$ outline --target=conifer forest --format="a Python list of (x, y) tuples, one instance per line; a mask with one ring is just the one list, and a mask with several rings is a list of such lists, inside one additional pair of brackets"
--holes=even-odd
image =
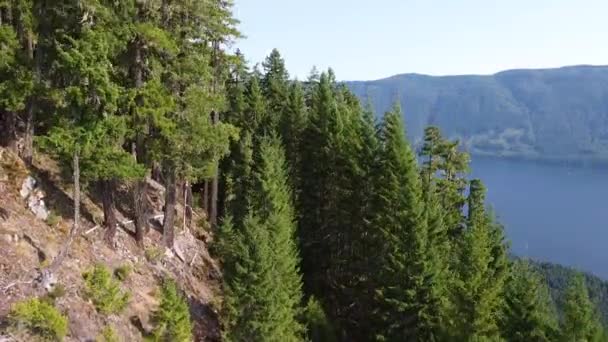
[[(282, 55), (276, 49), (255, 66), (233, 44), (245, 35), (233, 13), (233, 0), (0, 0), (0, 145), (33, 168), (39, 154), (52, 157), (73, 189), (74, 221), (80, 220), (80, 195), (95, 194), (103, 211), (100, 240), (113, 247), (119, 227), (118, 201), (127, 201), (130, 212), (124, 216), (133, 221), (133, 239), (143, 251), (145, 238), (151, 232), (147, 194), (151, 180), (164, 187), (159, 249), (174, 250), (176, 236), (186, 227), (201, 226), (213, 237), (206, 242), (220, 266), (221, 291), (216, 306), (223, 341), (565, 341), (608, 341), (608, 335), (598, 302), (591, 298), (584, 275), (569, 276), (558, 297), (551, 293), (546, 276), (534, 262), (512, 256), (503, 226), (487, 203), (484, 181), (470, 177), (470, 156), (457, 140), (447, 139), (436, 125), (424, 128), (423, 144), (414, 146), (408, 139), (407, 116), (397, 101), (387, 113), (375, 113), (372, 101), (361, 100), (330, 70), (312, 69), (307, 79), (291, 78)], [(177, 281), (164, 280), (161, 286), (157, 325), (150, 338), (156, 341), (194, 341), (189, 310)], [(64, 236), (65, 251), (43, 268), (57, 272), (79, 232), (76, 224)], [(83, 278), (92, 291), (103, 285), (111, 286), (103, 268), (95, 268)], [(28, 310), (52, 310), (36, 299), (27, 307), (13, 308), (11, 318)], [(121, 307), (121, 300), (102, 304), (110, 312)], [(94, 291), (91, 297), (100, 301), (105, 296)]]

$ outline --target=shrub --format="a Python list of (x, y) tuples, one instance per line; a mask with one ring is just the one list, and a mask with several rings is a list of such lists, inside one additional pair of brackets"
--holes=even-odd
[(163, 250), (161, 248), (155, 247), (150, 247), (145, 249), (145, 256), (148, 261), (154, 263), (158, 262), (161, 258), (163, 254)]
[(46, 220), (47, 225), (54, 227), (61, 222), (62, 218), (61, 216), (57, 215), (54, 211), (50, 211), (50, 212)]
[(96, 342), (120, 342), (119, 338), (117, 334), (111, 326), (106, 326), (101, 332), (96, 339)]
[(9, 314), (9, 321), (16, 326), (26, 328), (33, 333), (42, 337), (43, 339), (60, 341), (67, 334), (68, 328), (68, 320), (50, 303), (34, 298), (14, 304)]
[(124, 281), (128, 278), (130, 274), (132, 269), (130, 265), (126, 264), (125, 264), (116, 268), (114, 272), (114, 276), (120, 281)]
[(183, 296), (179, 291), (174, 281), (169, 279), (164, 281), (161, 290), (160, 306), (153, 315), (153, 319), (155, 326), (152, 334), (154, 341), (169, 341), (184, 342), (192, 340), (192, 326), (190, 318), (189, 308), (188, 304)]
[(83, 274), (85, 281), (85, 295), (90, 298), (98, 311), (104, 314), (118, 313), (126, 307), (129, 299), (129, 294), (121, 291), (119, 282), (113, 278), (111, 273), (107, 267), (98, 264), (87, 272)]

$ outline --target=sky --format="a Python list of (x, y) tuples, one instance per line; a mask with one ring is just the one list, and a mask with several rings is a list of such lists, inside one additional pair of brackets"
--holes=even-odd
[(333, 68), (339, 80), (372, 80), (410, 72), (434, 75), (489, 74), (508, 69), (521, 68), (545, 68), (583, 64), (601, 65), (608, 64), (608, 0), (235, 0), (234, 14), (241, 22), (240, 29), (246, 37), (235, 42), (251, 64), (259, 62), (274, 48), (278, 48), (285, 60), (291, 75), (304, 80), (314, 65), (319, 69)]

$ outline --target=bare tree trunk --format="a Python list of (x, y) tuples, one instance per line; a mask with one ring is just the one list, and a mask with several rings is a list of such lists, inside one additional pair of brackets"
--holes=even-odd
[(187, 227), (191, 227), (192, 220), (193, 214), (193, 200), (192, 187), (191, 185), (187, 180), (184, 184), (184, 222), (185, 228)]
[[(31, 94), (26, 104), (26, 107), (24, 113), (24, 120), (25, 124), (23, 148), (21, 152), (21, 157), (27, 165), (32, 165), (33, 159), (33, 140), (35, 132), (35, 107), (36, 105), (35, 94)], [(35, 50), (33, 32), (29, 31), (26, 34), (25, 48), (28, 59), (33, 63), (35, 83), (39, 82), (40, 78), (40, 54), (35, 56), (34, 48)]]
[(23, 146), (21, 152), (21, 157), (27, 165), (32, 165), (33, 159), (33, 148), (34, 126), (34, 108), (33, 99), (30, 99), (25, 110), (25, 118), (24, 116), (25, 124), (25, 128), (23, 138)]
[(2, 145), (6, 147), (14, 153), (18, 153), (17, 125), (17, 114), (11, 111), (7, 111), (2, 113), (3, 128), (2, 137)]
[(211, 191), (210, 206), (209, 221), (212, 227), (215, 227), (217, 223), (218, 207), (218, 174), (216, 169), (215, 177), (211, 181)]
[(79, 154), (76, 150), (73, 155), (73, 181), (74, 185), (73, 196), (74, 216), (73, 219), (74, 221), (70, 231), (68, 237), (61, 250), (48, 269), (51, 274), (57, 271), (68, 253), (72, 243), (79, 230), (80, 212), (80, 179), (79, 158)]
[[(209, 218), (209, 222), (213, 228), (217, 223), (218, 207), (218, 189), (219, 191), (218, 183), (218, 167), (216, 164), (216, 169), (215, 174), (211, 182), (210, 197)], [(219, 122), (219, 114), (215, 111), (214, 111), (211, 118), (213, 126)]]
[[(145, 234), (150, 231), (146, 216), (147, 202), (146, 194), (147, 192), (147, 184), (145, 180), (137, 180), (133, 190), (134, 220), (136, 241), (139, 246), (143, 246), (143, 239)], [(143, 85), (143, 72), (142, 67), (143, 63), (142, 48), (140, 42), (136, 40), (134, 47), (134, 70), (133, 68), (135, 88), (141, 88)], [(143, 165), (145, 162), (145, 140), (142, 132), (138, 132), (136, 135), (133, 152), (137, 161)], [(136, 99), (136, 103), (140, 105), (141, 99)]]
[(207, 216), (208, 219), (209, 215), (209, 183), (206, 179), (203, 184), (203, 188), (201, 194), (202, 203), (201, 204), (202, 208)]
[(117, 221), (115, 212), (114, 189), (116, 183), (114, 179), (110, 180), (103, 180), (100, 182), (102, 199), (104, 215), (104, 224), (106, 228), (105, 236), (104, 237), (107, 243), (110, 247), (114, 247), (114, 239), (117, 229)]
[(166, 178), (165, 187), (165, 205), (163, 227), (163, 239), (166, 247), (173, 248), (174, 238), (174, 232), (175, 210), (177, 199), (177, 183), (175, 171), (170, 169), (166, 171), (165, 180)]
[[(146, 200), (147, 184), (145, 180), (135, 180), (133, 187), (133, 197), (134, 219), (135, 233), (136, 243), (141, 247), (143, 247), (143, 240), (145, 235), (149, 230), (146, 215)], [(138, 158), (139, 154), (137, 150), (137, 143), (133, 143), (132, 148), (132, 155), (138, 162), (142, 157)]]

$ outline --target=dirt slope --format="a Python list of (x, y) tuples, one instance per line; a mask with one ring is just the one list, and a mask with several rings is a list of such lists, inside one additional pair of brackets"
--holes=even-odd
[[(66, 290), (66, 294), (56, 300), (56, 305), (69, 319), (69, 334), (65, 341), (94, 341), (104, 327), (110, 325), (124, 341), (140, 341), (152, 329), (150, 315), (157, 305), (157, 293), (160, 281), (164, 277), (174, 278), (189, 299), (197, 341), (215, 341), (220, 339), (218, 318), (212, 303), (217, 302), (219, 272), (215, 261), (209, 256), (206, 243), (194, 237), (190, 231), (178, 229), (176, 237), (176, 251), (172, 252), (159, 248), (161, 236), (158, 230), (152, 228), (145, 240), (145, 249), (137, 247), (131, 233), (132, 226), (125, 224), (118, 232), (114, 248), (108, 247), (103, 241), (103, 229), (97, 225), (101, 222), (102, 210), (84, 191), (82, 202), (83, 217), (78, 234), (58, 272), (58, 281)], [(34, 285), (33, 279), (39, 270), (49, 264), (60, 250), (73, 223), (70, 185), (61, 178), (58, 170), (52, 161), (43, 156), (37, 156), (35, 164), (31, 170), (27, 170), (19, 159), (7, 151), (0, 149), (0, 322), (0, 340), (30, 341), (32, 337), (7, 327), (5, 318), (12, 304), (17, 301), (42, 293)], [(83, 298), (83, 280), (82, 273), (96, 263), (102, 263), (113, 269), (123, 265), (130, 265), (133, 270), (127, 280), (122, 283), (122, 288), (131, 293), (131, 300), (122, 314), (107, 316), (97, 313), (89, 300)], [(36, 179), (45, 195), (44, 201), (52, 213), (46, 221), (37, 218), (20, 195), (19, 191), (25, 179), (31, 175)], [(118, 216), (121, 222), (129, 220), (121, 212)], [(149, 197), (163, 198), (153, 194)]]

